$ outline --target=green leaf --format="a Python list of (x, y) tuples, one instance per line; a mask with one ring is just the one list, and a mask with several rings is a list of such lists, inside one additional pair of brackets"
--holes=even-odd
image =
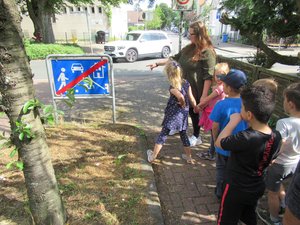
[(21, 140), (21, 142), (24, 138), (24, 133), (23, 132), (19, 134), (19, 140)]
[(118, 156), (117, 159), (121, 160), (126, 158), (127, 156), (127, 154), (122, 154)]
[(73, 103), (68, 100), (63, 100), (67, 105), (67, 106), (71, 108), (72, 106), (73, 108)]
[(19, 170), (23, 170), (24, 168), (24, 163), (22, 161), (18, 161), (16, 162), (16, 166)]
[(53, 106), (51, 105), (46, 105), (43, 109), (43, 113), (46, 114), (54, 112), (53, 111)]
[(62, 112), (64, 111), (58, 110), (56, 111), (58, 115), (64, 115), (66, 113)]
[(26, 124), (25, 129), (31, 129), (32, 127), (32, 125), (30, 124)]
[(14, 148), (11, 152), (9, 156), (12, 158), (14, 157), (14, 156), (17, 152), (17, 148)]
[(47, 123), (50, 125), (54, 125), (55, 123), (54, 122), (54, 118), (53, 117), (49, 117), (48, 119), (47, 117)]
[(35, 106), (35, 101), (32, 99), (28, 101), (24, 104), (23, 109), (23, 113), (25, 114), (31, 109)]
[(17, 127), (20, 127), (21, 123), (18, 121), (15, 122)]
[(8, 169), (12, 169), (11, 168), (15, 162), (13, 161), (9, 163), (6, 165), (7, 170)]

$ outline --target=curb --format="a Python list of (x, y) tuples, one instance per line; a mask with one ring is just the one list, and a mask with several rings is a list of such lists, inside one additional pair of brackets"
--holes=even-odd
[[(139, 135), (140, 141), (139, 140), (140, 149), (144, 154), (145, 158), (141, 161), (141, 169), (144, 171), (149, 172), (151, 173), (150, 177), (148, 184), (148, 190), (146, 196), (146, 204), (148, 205), (149, 213), (151, 217), (153, 220), (151, 224), (160, 225), (164, 225), (164, 221), (162, 213), (161, 203), (160, 201), (158, 192), (155, 179), (154, 172), (152, 165), (146, 160), (147, 158), (147, 154), (146, 156), (145, 150), (148, 149), (149, 144), (148, 143), (148, 137), (145, 133), (144, 135)], [(137, 128), (144, 132), (146, 132), (141, 128)]]

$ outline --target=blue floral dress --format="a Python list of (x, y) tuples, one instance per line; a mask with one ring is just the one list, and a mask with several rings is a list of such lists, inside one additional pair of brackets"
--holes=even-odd
[[(188, 124), (189, 103), (188, 94), (188, 90), (190, 86), (189, 82), (185, 80), (180, 91), (184, 97), (186, 105), (185, 108), (182, 108), (179, 103), (177, 99), (174, 95), (170, 93), (170, 97), (169, 97), (167, 105), (165, 109), (165, 113), (164, 118), (162, 124), (162, 126), (170, 130), (176, 130), (180, 131), (187, 130)], [(173, 88), (170, 86), (169, 90)]]

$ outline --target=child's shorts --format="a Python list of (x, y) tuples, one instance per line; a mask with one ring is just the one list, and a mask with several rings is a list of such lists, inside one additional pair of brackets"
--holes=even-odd
[(280, 190), (280, 186), (283, 180), (291, 176), (295, 171), (297, 164), (289, 165), (285, 165), (274, 163), (268, 167), (266, 179), (266, 188), (271, 191), (276, 192), (277, 192)]

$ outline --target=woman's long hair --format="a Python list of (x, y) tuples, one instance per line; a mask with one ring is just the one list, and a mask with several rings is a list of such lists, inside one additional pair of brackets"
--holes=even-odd
[(183, 81), (182, 76), (182, 72), (181, 68), (177, 62), (172, 60), (173, 61), (169, 61), (165, 66), (164, 71), (165, 72), (167, 76), (171, 86), (174, 88), (179, 89), (177, 90), (181, 91)]
[(188, 47), (189, 50), (193, 48), (194, 48), (194, 55), (192, 60), (194, 61), (198, 61), (200, 60), (202, 56), (201, 52), (206, 49), (212, 49), (215, 54), (215, 51), (212, 43), (208, 35), (207, 29), (205, 25), (202, 21), (197, 21), (193, 23), (188, 26), (195, 31), (193, 32), (195, 33), (196, 39), (195, 43), (190, 44)]

